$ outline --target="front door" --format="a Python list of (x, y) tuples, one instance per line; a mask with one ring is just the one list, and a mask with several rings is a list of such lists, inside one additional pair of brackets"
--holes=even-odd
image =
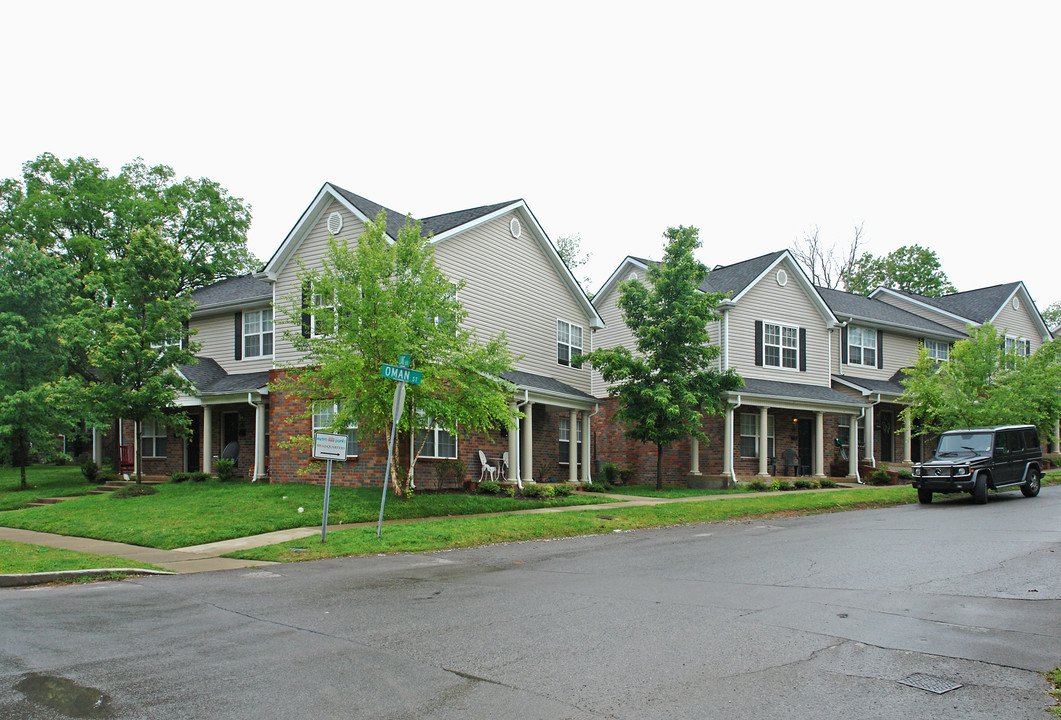
[(811, 419), (801, 418), (796, 421), (797, 427), (797, 441), (799, 460), (799, 475), (810, 475), (812, 471), (812, 459), (813, 455), (812, 444), (812, 423)]
[(202, 455), (200, 447), (200, 440), (202, 433), (202, 419), (191, 422), (191, 428), (186, 447), (186, 451), (185, 472), (195, 472), (201, 470), (201, 463)]
[(894, 436), (893, 413), (890, 411), (881, 411), (880, 416), (881, 444), (881, 461), (886, 462), (892, 462), (894, 459)]
[[(223, 456), (231, 455), (230, 459), (236, 460), (238, 456), (239, 434), (239, 413), (235, 412), (224, 412), (222, 415), (222, 442), (221, 447)], [(236, 445), (226, 454), (225, 452), (233, 442)], [(234, 449), (235, 455), (232, 454)]]

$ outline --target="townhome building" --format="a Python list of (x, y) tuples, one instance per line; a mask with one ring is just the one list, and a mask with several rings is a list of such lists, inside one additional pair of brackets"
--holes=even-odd
[[(481, 450), (510, 482), (532, 482), (544, 466), (554, 468), (549, 479), (589, 481), (591, 442), (598, 399), (592, 394), (590, 369), (575, 366), (571, 358), (590, 349), (592, 335), (605, 324), (524, 200), (513, 200), (420, 219), (422, 232), (432, 240), (436, 265), (452, 280), (466, 282), (458, 297), (467, 312), (467, 326), (483, 341), (504, 333), (515, 364), (502, 378), (511, 395), (509, 408), (523, 415), (517, 426), (480, 434), (453, 428), (434, 428), (418, 465), (418, 477), (432, 477), (431, 463), (444, 458), (465, 460), (468, 478), (479, 479)], [(284, 393), (269, 391), (279, 378), (305, 363), (290, 339), (299, 333), (315, 331), (284, 310), (305, 302), (300, 271), (321, 268), (330, 236), (353, 244), (381, 211), (386, 213), (386, 234), (395, 239), (406, 216), (331, 183), (324, 184), (260, 272), (222, 281), (192, 293), (195, 306), (189, 326), (192, 339), (201, 345), (196, 364), (179, 368), (195, 389), (180, 398), (180, 410), (191, 417), (191, 436), (180, 439), (162, 425), (145, 430), (144, 472), (161, 474), (184, 470), (213, 471), (218, 457), (233, 458), (241, 475), (276, 482), (323, 482), (323, 470), (311, 461), (310, 451), (291, 445), (290, 438), (330, 429), (335, 408), (326, 398), (307, 408)], [(384, 438), (361, 437), (350, 427), (347, 460), (333, 468), (333, 483), (353, 485), (380, 484), (383, 480), (387, 452)], [(412, 453), (407, 437), (395, 452)]]

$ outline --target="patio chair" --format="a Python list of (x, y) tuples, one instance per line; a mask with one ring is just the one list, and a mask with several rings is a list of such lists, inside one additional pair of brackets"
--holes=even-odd
[(506, 450), (502, 455), (501, 461), (499, 469), (499, 474), (504, 477), (508, 477), (509, 467), (509, 454)]
[(480, 483), (483, 479), (484, 475), (489, 475), (489, 479), (496, 480), (498, 473), (498, 468), (491, 464), (489, 462), (485, 453), (481, 449), (478, 453), (482, 468), (480, 478)]
[(784, 471), (786, 476), (789, 475), (789, 471), (791, 470), (793, 475), (800, 475), (800, 466), (798, 454), (794, 449), (788, 448), (783, 453)]

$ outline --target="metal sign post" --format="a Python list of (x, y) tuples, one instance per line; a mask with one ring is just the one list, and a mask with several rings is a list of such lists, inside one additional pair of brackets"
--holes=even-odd
[(346, 462), (348, 437), (344, 434), (316, 433), (314, 437), (314, 443), (313, 458), (318, 459), (323, 459), (327, 461), (326, 472), (326, 478), (321, 535), (321, 543), (325, 543), (326, 537), (327, 521), (329, 504), (332, 468), (332, 461)]
[(411, 355), (403, 354), (399, 356), (399, 366), (384, 364), (381, 369), (381, 377), (399, 380), (394, 396), (392, 411), (392, 427), (388, 449), (388, 456), (383, 484), (383, 490), (376, 538), (380, 538), (383, 517), (393, 455), (393, 449), (397, 425), (403, 413), (406, 389), (406, 383), (419, 384), (422, 378), (422, 372), (408, 369), (411, 359)]

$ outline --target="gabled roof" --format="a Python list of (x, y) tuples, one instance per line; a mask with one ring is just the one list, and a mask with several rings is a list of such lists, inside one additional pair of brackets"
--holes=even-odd
[(859, 391), (864, 395), (880, 394), (898, 397), (904, 393), (905, 388), (900, 381), (903, 375), (901, 370), (887, 380), (871, 379), (845, 375), (832, 375), (835, 381)]
[(248, 304), (272, 301), (272, 285), (250, 274), (222, 280), (194, 291), (189, 296), (195, 305), (195, 310), (200, 311), (240, 304)]
[(518, 389), (526, 389), (540, 391), (553, 395), (562, 396), (584, 401), (599, 402), (596, 397), (568, 385), (550, 377), (516, 370), (511, 370), (501, 374), (502, 378), (516, 385)]
[(843, 320), (854, 321), (862, 321), (867, 324), (909, 330), (922, 334), (951, 339), (964, 339), (965, 334), (902, 309), (880, 300), (838, 290), (817, 286), (816, 290), (837, 317)]
[(193, 384), (198, 394), (222, 394), (242, 392), (251, 392), (267, 386), (269, 379), (269, 371), (265, 371), (237, 374), (229, 374), (212, 358), (197, 356), (198, 363), (178, 366), (179, 372)]

